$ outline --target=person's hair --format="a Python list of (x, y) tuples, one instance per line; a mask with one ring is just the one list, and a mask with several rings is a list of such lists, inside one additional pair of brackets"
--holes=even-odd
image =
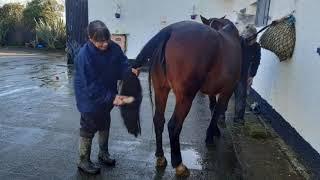
[(256, 29), (255, 25), (251, 24), (248, 24), (242, 32), (241, 35), (246, 38), (247, 38), (257, 33), (257, 29)]
[(90, 39), (91, 39), (98, 42), (105, 41), (109, 41), (111, 36), (109, 31), (105, 24), (101, 21), (100, 20), (97, 20), (90, 22), (87, 29), (87, 33)]

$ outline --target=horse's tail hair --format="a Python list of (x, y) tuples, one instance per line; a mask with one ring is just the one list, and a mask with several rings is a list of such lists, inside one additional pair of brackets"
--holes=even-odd
[(152, 71), (156, 65), (160, 65), (160, 66), (165, 74), (166, 70), (165, 55), (165, 49), (167, 42), (169, 39), (171, 35), (171, 28), (167, 27), (163, 29), (158, 33), (150, 40), (147, 43), (143, 48), (138, 55), (136, 59), (136, 61), (139, 65), (137, 66), (140, 66), (148, 61), (149, 61), (149, 74), (148, 78), (149, 88), (149, 93), (152, 110), (152, 113), (154, 108), (153, 107), (152, 92), (151, 81)]

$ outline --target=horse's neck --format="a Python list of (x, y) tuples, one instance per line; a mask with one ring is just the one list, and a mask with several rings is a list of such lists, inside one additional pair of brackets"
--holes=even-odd
[(239, 38), (239, 32), (237, 28), (232, 24), (228, 24), (225, 26), (221, 29), (220, 28), (220, 32), (222, 32), (226, 34), (230, 35), (235, 38)]

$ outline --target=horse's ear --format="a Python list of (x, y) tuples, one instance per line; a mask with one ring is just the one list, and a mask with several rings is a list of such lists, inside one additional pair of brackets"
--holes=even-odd
[(221, 19), (225, 19), (226, 15), (220, 18)]
[(203, 23), (204, 24), (209, 25), (210, 21), (201, 15), (200, 14), (201, 20)]

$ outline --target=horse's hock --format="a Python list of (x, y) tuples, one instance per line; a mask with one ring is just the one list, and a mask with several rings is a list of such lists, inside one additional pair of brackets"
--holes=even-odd
[(260, 39), (260, 43), (262, 47), (269, 50), (273, 52), (279, 57), (280, 61), (283, 61), (288, 59), (292, 57), (294, 50), (296, 38), (295, 25), (295, 19), (293, 15), (284, 18), (280, 20), (276, 24), (269, 27), (262, 35)]

